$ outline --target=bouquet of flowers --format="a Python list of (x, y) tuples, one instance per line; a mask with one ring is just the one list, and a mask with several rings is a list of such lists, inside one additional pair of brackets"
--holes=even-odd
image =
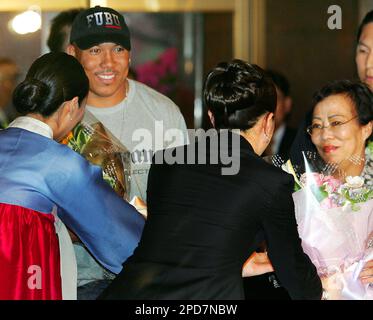
[(68, 136), (62, 143), (67, 145), (73, 150), (79, 153), (93, 164), (101, 167), (103, 172), (103, 178), (115, 191), (119, 195), (124, 199), (129, 200), (130, 172), (130, 160), (129, 152), (92, 114), (86, 113), (84, 120), (74, 128), (72, 132)]
[[(301, 238), (303, 249), (317, 269), (319, 275), (323, 282), (323, 286), (331, 295), (331, 299), (373, 299), (373, 288), (362, 284), (358, 277), (364, 265), (373, 258), (373, 191), (370, 179), (364, 179), (364, 172), (369, 172), (368, 167), (372, 165), (372, 155), (368, 146), (366, 153), (365, 168), (362, 175), (354, 177), (337, 175), (338, 166), (331, 164), (326, 164), (314, 153), (303, 153), (305, 172), (299, 172), (298, 168), (294, 168), (289, 161), (282, 165), (283, 169), (293, 175), (296, 183), (293, 195), (298, 231)], [(278, 164), (282, 162), (277, 157), (274, 163)]]
[(342, 210), (350, 209), (353, 211), (359, 211), (360, 208), (359, 203), (364, 203), (373, 198), (373, 190), (365, 185), (363, 177), (357, 176), (353, 177), (348, 175), (346, 178), (346, 182), (344, 183), (330, 175), (325, 175), (321, 173), (303, 173), (300, 179), (301, 188), (309, 188), (320, 203), (320, 207), (323, 209), (342, 208)]

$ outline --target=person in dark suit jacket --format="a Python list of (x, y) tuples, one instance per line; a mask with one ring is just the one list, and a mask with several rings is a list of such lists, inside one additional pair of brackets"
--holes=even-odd
[(297, 132), (297, 129), (293, 128), (287, 124), (288, 119), (290, 115), (292, 109), (293, 103), (290, 93), (290, 86), (289, 82), (285, 76), (281, 73), (277, 71), (273, 70), (267, 70), (266, 73), (271, 78), (274, 83), (276, 89), (277, 97), (277, 103), (275, 115), (275, 131), (270, 143), (264, 153), (266, 155), (280, 155), (284, 159), (288, 158), (290, 149)]
[(276, 105), (276, 93), (272, 82), (260, 67), (238, 60), (226, 63), (221, 63), (210, 72), (206, 80), (204, 90), (204, 101), (215, 129), (215, 135), (209, 134), (188, 145), (156, 153), (149, 173), (148, 190), (148, 218), (139, 245), (132, 256), (123, 264), (123, 270), (99, 298), (104, 299), (244, 299), (242, 275), (252, 274), (245, 269), (250, 263), (248, 259), (261, 241), (266, 240), (268, 245), (268, 256), (281, 282), (293, 299), (321, 299), (322, 287), (314, 266), (302, 250), (295, 219), (292, 192), (294, 182), (291, 176), (265, 162), (260, 156), (267, 146), (274, 131), (274, 113)]

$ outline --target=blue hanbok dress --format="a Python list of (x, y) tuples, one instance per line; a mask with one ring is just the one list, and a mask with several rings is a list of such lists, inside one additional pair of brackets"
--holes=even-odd
[(52, 139), (52, 131), (44, 122), (28, 117), (19, 117), (8, 128), (0, 132), (0, 299), (74, 299), (76, 295), (76, 275), (68, 277), (70, 271), (76, 269), (72, 246), (64, 224), (76, 234), (96, 259), (106, 268), (115, 274), (122, 270), (122, 264), (132, 253), (139, 241), (144, 224), (144, 219), (132, 206), (118, 196), (103, 179), (100, 167), (89, 164), (84, 158), (67, 147), (58, 143)]

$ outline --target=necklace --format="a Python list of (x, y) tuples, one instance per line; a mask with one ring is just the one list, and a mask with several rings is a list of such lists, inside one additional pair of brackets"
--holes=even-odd
[[(130, 85), (128, 80), (126, 80), (126, 91), (125, 98), (122, 100), (121, 105), (122, 110), (121, 117), (120, 131), (118, 135), (118, 138), (121, 144), (124, 148), (127, 155), (123, 159), (124, 171), (127, 187), (128, 193), (132, 195), (132, 197), (135, 195), (139, 197), (140, 199), (144, 201), (145, 197), (144, 191), (141, 187), (141, 183), (140, 176), (143, 174), (136, 173), (136, 167), (132, 167), (136, 164), (132, 160), (132, 151), (137, 151), (132, 149), (133, 147), (131, 142), (130, 145), (130, 149), (123, 139), (125, 134), (124, 130), (126, 123), (126, 117), (128, 109), (128, 104), (127, 106), (129, 87)], [(132, 133), (127, 131), (128, 134), (132, 135)], [(131, 190), (135, 187), (135, 191)]]
[(144, 199), (139, 184), (138, 178), (133, 174), (132, 169), (132, 155), (131, 151), (128, 147), (124, 141), (124, 131), (126, 120), (126, 116), (128, 108), (126, 104), (128, 96), (129, 88), (129, 82), (130, 81), (126, 80), (126, 89), (125, 96), (121, 103), (121, 117), (118, 117), (121, 119), (120, 130), (118, 134), (118, 138), (120, 143), (123, 147), (123, 152), (125, 153), (122, 157), (124, 173), (124, 177), (126, 186), (128, 201), (132, 200), (129, 198), (132, 192), (133, 184), (135, 184), (137, 188), (140, 192), (141, 199)]

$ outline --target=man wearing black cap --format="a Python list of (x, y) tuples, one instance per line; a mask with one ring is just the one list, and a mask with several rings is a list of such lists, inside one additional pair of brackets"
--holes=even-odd
[[(187, 134), (185, 122), (178, 108), (171, 100), (143, 84), (127, 78), (130, 62), (130, 52), (131, 48), (130, 33), (123, 16), (111, 8), (97, 6), (80, 12), (73, 22), (70, 38), (70, 44), (67, 49), (68, 53), (76, 57), (84, 68), (90, 82), (90, 90), (88, 95), (85, 120), (92, 114), (131, 152), (131, 172), (130, 199), (136, 196), (146, 202), (146, 190), (148, 173), (153, 153), (161, 149), (187, 143)], [(84, 254), (81, 252), (77, 254), (78, 266), (78, 278), (83, 274), (80, 265), (85, 264), (90, 279), (105, 278), (104, 276), (97, 275), (100, 270), (92, 261), (88, 263), (88, 253), (83, 259), (79, 258)], [(165, 138), (170, 129), (177, 133), (169, 137)]]

